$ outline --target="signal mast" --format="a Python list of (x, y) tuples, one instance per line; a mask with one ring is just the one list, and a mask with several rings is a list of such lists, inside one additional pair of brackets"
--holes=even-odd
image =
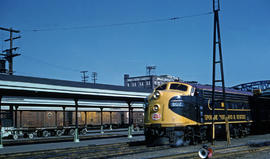
[[(228, 119), (227, 107), (226, 103), (225, 84), (223, 66), (222, 54), (221, 41), (220, 30), (219, 21), (219, 17), (220, 5), (219, 0), (213, 0), (214, 23), (214, 30), (213, 49), (213, 61), (212, 88), (212, 145), (214, 145), (215, 137), (215, 106), (217, 101), (215, 95), (215, 91), (216, 83), (221, 83), (222, 85), (222, 99), (221, 106), (224, 106), (225, 114), (226, 135), (227, 139), (227, 145), (230, 145), (230, 133)], [(220, 66), (221, 79), (216, 80), (216, 65), (219, 64)], [(219, 58), (217, 61), (216, 57), (216, 48), (218, 45)]]

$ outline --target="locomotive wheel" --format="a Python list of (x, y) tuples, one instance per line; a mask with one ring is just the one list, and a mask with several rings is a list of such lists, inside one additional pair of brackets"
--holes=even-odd
[(246, 133), (245, 128), (241, 127), (239, 130), (239, 137), (241, 138), (246, 136)]
[(43, 138), (44, 137), (48, 137), (49, 136), (49, 132), (46, 130), (45, 129), (42, 133)]
[(200, 132), (199, 143), (202, 143), (206, 141), (207, 139), (207, 130), (205, 129), (201, 129)]
[(185, 143), (185, 137), (183, 136), (185, 136), (183, 131), (175, 131), (175, 135), (172, 143), (171, 144), (172, 147), (176, 147), (183, 146)]
[(184, 138), (184, 146), (194, 144), (198, 143), (197, 142), (195, 138), (195, 136), (194, 129), (190, 127), (185, 131)]
[(29, 133), (28, 136), (29, 139), (33, 139), (34, 138), (34, 134), (33, 133)]
[(56, 135), (60, 137), (60, 135), (61, 137), (63, 133), (62, 130), (57, 130), (56, 133)]
[(239, 129), (234, 127), (232, 132), (232, 136), (235, 138), (238, 138), (239, 134)]
[(74, 136), (75, 134), (75, 130), (74, 129), (70, 129), (69, 131), (69, 135)]
[(87, 129), (85, 128), (81, 130), (81, 134), (84, 135), (88, 134), (87, 133)]
[(17, 134), (13, 134), (12, 138), (14, 139), (12, 140), (17, 140), (18, 139), (18, 135)]
[(190, 136), (186, 138), (184, 138), (184, 142), (183, 145), (186, 146), (191, 145), (189, 144), (193, 143), (192, 138), (191, 140), (191, 136)]

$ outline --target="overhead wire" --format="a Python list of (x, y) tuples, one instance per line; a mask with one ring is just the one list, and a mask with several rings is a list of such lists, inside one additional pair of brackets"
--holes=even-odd
[(76, 73), (80, 72), (80, 70), (72, 68), (66, 67), (67, 66), (62, 66), (50, 63), (46, 61), (33, 57), (23, 54), (22, 56), (23, 58), (32, 59), (32, 61), (39, 62), (45, 64), (54, 68), (64, 70), (69, 72), (73, 71), (71, 72), (78, 72)]
[[(37, 29), (25, 30), (23, 29), (22, 31), (40, 32), (47, 31), (54, 31), (69, 30), (88, 29), (99, 28), (114, 27), (119, 26), (134, 25), (150, 23), (162, 22), (169, 21), (173, 21), (180, 20), (182, 19), (195, 17), (209, 15), (214, 13), (212, 12), (203, 12), (205, 13), (193, 14), (194, 15), (179, 16), (168, 18), (155, 19), (147, 20), (135, 21), (131, 22), (117, 23), (112, 24), (96, 25), (75, 26), (71, 27), (57, 27), (53, 28)], [(24, 54), (21, 56), (30, 59), (31, 59), (34, 61), (38, 61), (52, 67), (67, 71), (78, 72), (81, 71), (76, 69), (65, 67), (66, 66), (61, 66), (47, 62), (43, 60), (36, 58)]]
[(180, 16), (168, 18), (155, 19), (147, 20), (136, 21), (130, 22), (116, 23), (112, 24), (96, 25), (89, 25), (81, 26), (65, 27), (61, 27), (38, 29), (24, 30), (27, 31), (37, 32), (48, 31), (52, 31), (69, 30), (87, 29), (101, 28), (112, 27), (120, 26), (133, 25), (134, 25), (150, 23), (162, 22), (167, 21), (173, 21), (180, 20), (185, 18), (189, 18), (201, 16), (213, 14), (213, 12), (206, 12), (202, 13), (196, 14), (184, 16)]

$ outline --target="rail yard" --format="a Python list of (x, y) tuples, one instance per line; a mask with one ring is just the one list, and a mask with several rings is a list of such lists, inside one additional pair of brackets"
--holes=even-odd
[[(65, 1), (49, 2), (23, 2), (16, 0), (1, 2), (0, 10), (7, 13), (0, 27), (0, 47), (2, 51), (0, 55), (0, 159), (60, 159), (64, 158), (71, 159), (182, 159), (190, 158), (200, 159), (235, 159), (270, 159), (270, 85), (268, 64), (269, 60), (269, 24), (262, 15), (269, 15), (269, 2), (261, 1), (230, 2), (224, 0), (225, 7), (224, 14), (225, 46), (225, 59), (231, 62), (224, 65), (219, 12), (223, 9), (219, 0), (212, 0), (212, 3), (201, 1), (161, 1), (157, 0), (129, 2), (121, 1), (81, 1), (71, 2)], [(146, 64), (146, 75), (137, 75), (139, 67)], [(158, 72), (175, 74), (156, 74), (156, 65), (148, 65), (154, 62), (163, 68)], [(24, 57), (23, 61), (16, 61), (16, 72), (13, 68), (14, 58), (19, 56)], [(208, 65), (208, 52), (212, 52), (212, 71)], [(88, 82), (88, 72), (89, 68), (97, 70), (91, 74), (92, 82)], [(75, 78), (75, 72), (81, 74), (81, 82)], [(119, 73), (123, 78), (123, 85), (111, 83), (119, 83)], [(213, 36), (211, 49), (209, 45), (209, 34)], [(102, 82), (96, 81), (100, 79), (96, 71), (100, 71)], [(55, 68), (63, 71), (54, 72)], [(210, 72), (212, 80), (210, 85)], [(42, 68), (42, 64), (48, 67)], [(22, 37), (23, 43), (19, 42)], [(15, 46), (20, 45), (22, 49)]]
[[(131, 140), (125, 137), (121, 137), (113, 139), (106, 139), (90, 140), (82, 141), (79, 145), (72, 142), (41, 144), (21, 146), (11, 146), (7, 148), (8, 152), (1, 149), (0, 152), (0, 157), (3, 158), (62, 158), (158, 158), (162, 159), (169, 158), (198, 158), (198, 152), (202, 145), (193, 145), (175, 148), (170, 147), (169, 145), (165, 145), (152, 147), (147, 147), (144, 141), (144, 136), (139, 136), (134, 138)], [(247, 156), (251, 156), (254, 158), (265, 158), (269, 157), (270, 142), (269, 138), (270, 138), (269, 134), (264, 135), (254, 135), (244, 138), (232, 139), (232, 144), (229, 146), (225, 146), (227, 142), (223, 141), (216, 141), (215, 145), (210, 147), (213, 149), (213, 158), (233, 158), (237, 157), (239, 158)], [(211, 145), (211, 143), (203, 143), (206, 144)]]
[[(159, 144), (154, 140), (150, 141), (148, 131), (146, 131), (142, 117), (149, 118), (143, 114), (149, 110), (155, 113), (160, 112), (144, 100), (146, 96), (151, 97), (149, 90), (136, 90), (137, 92), (131, 93), (133, 89), (125, 90), (120, 94), (116, 91), (121, 91), (125, 88), (110, 86), (114, 91), (105, 89), (104, 85), (83, 85), (84, 89), (88, 87), (87, 91), (91, 94), (92, 87), (103, 87), (95, 91), (103, 93), (99, 96), (95, 95), (82, 95), (81, 100), (76, 93), (81, 93), (83, 89), (70, 95), (69, 91), (76, 90), (78, 83), (61, 81), (61, 86), (54, 84), (60, 81), (47, 79), (44, 83), (36, 83), (43, 80), (39, 78), (14, 76), (11, 78), (6, 75), (0, 75), (2, 83), (1, 93), (6, 96), (1, 103), (6, 116), (9, 113), (14, 114), (7, 116), (2, 120), (6, 127), (2, 127), (6, 136), (1, 140), (2, 148), (0, 157), (17, 158), (57, 158), (69, 157), (72, 158), (194, 158), (198, 157), (198, 152), (203, 145), (207, 145), (213, 149), (213, 157), (220, 158), (242, 155), (248, 153), (252, 156), (262, 154), (258, 152), (263, 152), (267, 154), (269, 149), (269, 134), (261, 135), (257, 135), (263, 133), (267, 133), (269, 124), (268, 117), (262, 114), (268, 111), (269, 96), (267, 92), (250, 99), (252, 105), (256, 105), (256, 112), (252, 108), (248, 118), (254, 120), (249, 128), (250, 133), (240, 134), (241, 130), (237, 133), (236, 128), (231, 126), (235, 131), (231, 135), (232, 144), (227, 145), (223, 138), (219, 138), (213, 146), (205, 136), (203, 140), (194, 141), (190, 139), (190, 143), (174, 146), (170, 142)], [(27, 124), (23, 125), (22, 122), (31, 123), (31, 118), (20, 113), (18, 118), (16, 111), (32, 113), (35, 120), (43, 120), (48, 121), (47, 125), (43, 123), (43, 127), (37, 123), (32, 125), (39, 127), (27, 127)], [(118, 94), (106, 94), (104, 98), (99, 98), (107, 91)], [(164, 138), (161, 134), (169, 135), (165, 132), (156, 135), (154, 130), (153, 136), (157, 135)], [(30, 88), (26, 86), (30, 82), (36, 86)], [(51, 93), (49, 88), (57, 87), (56, 91)], [(63, 110), (63, 106), (68, 107), (68, 113)], [(234, 109), (241, 110), (240, 106), (229, 108)], [(247, 104), (243, 105), (243, 110), (248, 109)], [(156, 94), (156, 91), (163, 91), (158, 88), (151, 94)], [(70, 118), (63, 118), (68, 114), (72, 114)], [(173, 82), (167, 84), (183, 84), (181, 83)], [(250, 92), (245, 95), (253, 96)], [(46, 116), (37, 114), (41, 113), (48, 115)], [(231, 91), (240, 92), (236, 90), (229, 90)], [(47, 85), (45, 90), (43, 85)], [(129, 97), (123, 95), (127, 93)], [(61, 98), (57, 99), (58, 94)], [(71, 121), (65, 122), (66, 119)], [(61, 92), (60, 96), (57, 92)], [(105, 112), (107, 116), (104, 117)], [(184, 138), (183, 141), (188, 140)]]

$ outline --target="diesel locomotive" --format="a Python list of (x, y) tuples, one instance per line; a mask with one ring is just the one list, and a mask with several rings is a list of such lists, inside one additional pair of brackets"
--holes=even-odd
[[(179, 82), (168, 82), (156, 88), (150, 96), (145, 100), (145, 117), (144, 121), (145, 131), (144, 131), (147, 144), (161, 144), (168, 141), (171, 145), (176, 146), (188, 144), (194, 144), (208, 140), (212, 135), (212, 108), (213, 102), (211, 101), (212, 93), (212, 87), (208, 85), (190, 84)], [(252, 93), (231, 89), (226, 89), (226, 103), (223, 103), (222, 100), (222, 88), (217, 87), (215, 91), (215, 96), (217, 100), (215, 100), (215, 109), (214, 121), (216, 136), (225, 136), (225, 112), (224, 105), (226, 104), (231, 135), (233, 137), (240, 137), (249, 134), (252, 121), (251, 114), (251, 110), (249, 104), (249, 97), (252, 96)]]

